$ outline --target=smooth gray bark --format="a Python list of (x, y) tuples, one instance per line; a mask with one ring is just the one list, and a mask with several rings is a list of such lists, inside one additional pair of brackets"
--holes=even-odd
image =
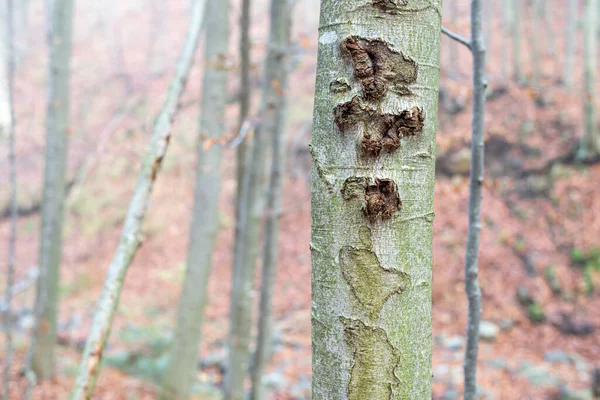
[(202, 102), (199, 129), (198, 156), (194, 208), (192, 219), (186, 271), (178, 311), (177, 324), (169, 356), (169, 361), (162, 385), (160, 398), (164, 400), (183, 400), (189, 397), (190, 390), (195, 380), (202, 323), (207, 299), (207, 288), (214, 246), (218, 225), (218, 201), (220, 182), (221, 145), (206, 146), (211, 140), (220, 138), (224, 135), (225, 125), (224, 116), (227, 93), (227, 80), (228, 74), (227, 59), (229, 32), (229, 0), (209, 0), (205, 24), (205, 64), (202, 91)]
[[(13, 97), (15, 61), (16, 56), (15, 51), (14, 16), (13, 0), (8, 0), (0, 6), (0, 19), (5, 27), (0, 32), (0, 138), (6, 137), (8, 141), (10, 200), (10, 228), (8, 246), (8, 256), (6, 274), (6, 289), (4, 301), (6, 306), (5, 315), (11, 315), (15, 268), (15, 261), (18, 212), (15, 143)], [(3, 385), (2, 400), (10, 400), (11, 367), (13, 352), (12, 326), (8, 321), (6, 327), (4, 363), (3, 364)]]
[(597, 51), (598, 37), (596, 33), (598, 22), (598, 14), (596, 11), (599, 4), (599, 0), (586, 0), (584, 43), (584, 122), (585, 132), (577, 152), (577, 158), (581, 160), (591, 159), (600, 156), (600, 136), (597, 131), (596, 96), (597, 56)]
[(486, 89), (487, 83), (486, 79), (485, 66), (486, 51), (482, 31), (482, 0), (471, 0), (471, 39), (473, 58), (473, 106), (470, 181), (469, 212), (468, 237), (465, 260), (465, 287), (468, 300), (468, 313), (467, 340), (464, 364), (464, 400), (475, 400), (477, 396), (476, 376), (480, 318), (481, 320), (481, 294), (478, 279), (478, 258), (480, 239), (482, 190), (484, 175), (484, 142)]
[(577, 15), (578, 14), (577, 7), (577, 0), (569, 0), (568, 9), (566, 40), (565, 57), (565, 63), (563, 77), (563, 81), (566, 87), (572, 87), (573, 81), (573, 67), (575, 51), (575, 39)]
[[(240, 22), (240, 37), (239, 41), (240, 65), (239, 116), (239, 126), (241, 127), (248, 116), (250, 109), (251, 93), (250, 70), (250, 33), (249, 35), (250, 23), (251, 0), (242, 0)], [(241, 186), (247, 165), (248, 151), (248, 141), (242, 141), (237, 148), (237, 180), (238, 184), (237, 195), (237, 203), (239, 207), (239, 201)]]
[(71, 396), (72, 400), (92, 399), (96, 380), (100, 369), (103, 352), (109, 336), (113, 317), (117, 307), (124, 279), (128, 268), (142, 240), (142, 225), (148, 206), (152, 189), (169, 144), (173, 121), (192, 66), (204, 15), (206, 0), (196, 0), (193, 7), (188, 32), (169, 88), (161, 110), (156, 118), (151, 139), (126, 216), (120, 240), (111, 262), (105, 282), (103, 292), (98, 304), (77, 377)]
[[(432, 348), (431, 305), (433, 200), (442, 1), (418, 0), (403, 2), (351, 0), (322, 0), (315, 102), (311, 145), (312, 287), (312, 398), (318, 400), (369, 400), (431, 399), (431, 354)], [(417, 123), (407, 127), (405, 118)]]
[(46, 153), (44, 175), (44, 185), (42, 201), (42, 222), (39, 259), (40, 277), (36, 298), (36, 326), (34, 331), (36, 338), (32, 344), (33, 350), (32, 367), (37, 379), (46, 379), (53, 375), (53, 363), (57, 321), (59, 268), (61, 258), (65, 192), (65, 183), (67, 163), (67, 143), (70, 126), (69, 117), (69, 93), (73, 8), (73, 0), (55, 0), (52, 10), (52, 23), (49, 36), (50, 60), (49, 73), (49, 91), (46, 128)]
[(281, 208), (285, 159), (285, 113), (288, 85), (288, 79), (287, 68), (292, 20), (291, 16), (292, 6), (290, 0), (272, 0), (270, 16), (271, 17), (270, 34), (268, 47), (269, 51), (268, 59), (273, 61), (267, 65), (271, 69), (266, 72), (267, 82), (271, 82), (271, 86), (275, 86), (275, 90), (269, 92), (269, 107), (273, 108), (273, 112), (269, 114), (273, 121), (264, 121), (265, 133), (270, 138), (273, 157), (269, 177), (266, 206), (265, 236), (262, 257), (262, 274), (257, 343), (252, 366), (252, 400), (266, 400), (266, 389), (262, 379), (271, 354), (271, 340), (273, 320), (272, 313), (272, 303), (278, 252), (279, 219), (281, 214)]

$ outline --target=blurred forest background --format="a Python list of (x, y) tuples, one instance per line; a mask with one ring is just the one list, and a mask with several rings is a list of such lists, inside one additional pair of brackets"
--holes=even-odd
[[(591, 11), (599, 21), (600, 7), (585, 10), (583, 0), (515, 0), (485, 3), (484, 30), (487, 46), (486, 182), (484, 187), (480, 266), (483, 306), (478, 381), (483, 399), (592, 399), (593, 370), (600, 367), (600, 158), (596, 153), (582, 161), (572, 152), (584, 135), (584, 93), (600, 91), (597, 80), (592, 88), (584, 84), (583, 21)], [(110, 260), (117, 245), (142, 160), (184, 41), (190, 14), (190, 0), (76, 0), (72, 44), (68, 154), (57, 333), (52, 379), (42, 380), (33, 390), (32, 399), (61, 399), (71, 391)], [(174, 124), (170, 147), (157, 178), (143, 228), (143, 242), (127, 274), (94, 399), (154, 399), (167, 366), (185, 270), (195, 185), (204, 50), (211, 31), (201, 35), (195, 61)], [(274, 288), (272, 354), (263, 378), (271, 398), (310, 399), (311, 369), (310, 155), (308, 149), (311, 134), (319, 11), (319, 0), (294, 1), (286, 69), (289, 73), (284, 131), (284, 177), (276, 276)], [(433, 385), (436, 399), (452, 400), (461, 396), (467, 303), (464, 293), (464, 250), (466, 242), (471, 113), (471, 56), (466, 48), (443, 35), (442, 43), (435, 195), (433, 309)], [(43, 0), (16, 0), (15, 5), (15, 58), (14, 103), (18, 205), (19, 210), (12, 305), (0, 302), (3, 331), (12, 330), (14, 351), (9, 399), (22, 399), (28, 384), (23, 369), (35, 323), (33, 308), (39, 256), (49, 58), (46, 34), (48, 17)], [(239, 136), (240, 53), (239, 48), (241, 1), (230, 1), (229, 53), (223, 65), (229, 73), (223, 133), (228, 143), (208, 143), (222, 148), (217, 230), (193, 393), (196, 399), (219, 399), (228, 360), (227, 350), (236, 212), (236, 150), (230, 139)], [(250, 15), (250, 118), (259, 114), (269, 29), (269, 1), (253, 0)], [(10, 232), (9, 148), (6, 136), (0, 137), (0, 284), (4, 291)], [(464, 35), (469, 31), (469, 1), (444, 1), (443, 25)], [(253, 316), (258, 314), (260, 271), (257, 267)]]

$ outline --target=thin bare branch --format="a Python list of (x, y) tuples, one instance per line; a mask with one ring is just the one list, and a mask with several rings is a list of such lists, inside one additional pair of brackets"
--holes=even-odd
[(470, 41), (457, 34), (453, 32), (447, 28), (442, 26), (442, 32), (452, 39), (462, 44), (467, 47), (471, 52), (472, 50), (472, 45)]

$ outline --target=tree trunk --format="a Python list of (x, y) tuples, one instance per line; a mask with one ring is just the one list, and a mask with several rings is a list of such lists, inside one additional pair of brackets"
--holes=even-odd
[[(249, 35), (250, 23), (250, 12), (251, 0), (242, 0), (240, 23), (240, 39), (239, 43), (240, 59), (240, 80), (239, 103), (240, 107), (239, 116), (239, 126), (241, 127), (248, 116), (250, 108), (251, 93), (250, 72), (250, 39)], [(241, 187), (241, 183), (244, 178), (245, 170), (247, 165), (248, 149), (248, 143), (245, 139), (239, 145), (237, 149), (237, 180), (238, 184), (237, 195), (237, 202), (239, 207), (239, 200)]]
[[(16, 184), (16, 165), (13, 104), (13, 94), (15, 61), (16, 57), (15, 48), (13, 1), (9, 0), (0, 5), (0, 21), (3, 21), (4, 28), (0, 32), (0, 138), (7, 137), (9, 147), (8, 156), (9, 160), (10, 206), (11, 215), (6, 276), (6, 290), (4, 299), (6, 308), (5, 315), (11, 315), (12, 309), (12, 296), (14, 281), (17, 225), (18, 211)], [(12, 325), (7, 317), (5, 341), (6, 349), (4, 356), (3, 371), (3, 385), (2, 400), (10, 400), (11, 367), (13, 351)]]
[(521, 63), (521, 31), (520, 24), (521, 2), (520, 0), (513, 0), (513, 56), (514, 78), (518, 83), (523, 83), (524, 79), (522, 74)]
[(433, 199), (442, 0), (386, 1), (322, 0), (312, 143), (312, 189), (312, 288), (313, 398), (321, 400), (354, 399), (431, 399), (432, 370), (431, 311)]
[(59, 268), (61, 256), (65, 190), (65, 181), (67, 162), (67, 142), (69, 127), (69, 91), (72, 30), (73, 0), (55, 0), (52, 10), (52, 25), (50, 29), (49, 44), (50, 50), (49, 91), (46, 132), (46, 153), (42, 210), (42, 222), (39, 263), (40, 275), (36, 299), (36, 337), (32, 363), (33, 370), (37, 379), (48, 379), (53, 373), (53, 361), (56, 332), (58, 301)]
[(266, 80), (274, 90), (269, 91), (269, 106), (274, 111), (268, 115), (274, 120), (264, 121), (265, 134), (270, 137), (273, 151), (272, 161), (267, 194), (265, 236), (262, 259), (262, 279), (257, 343), (252, 371), (252, 400), (262, 400), (266, 398), (265, 388), (262, 380), (265, 369), (270, 357), (272, 326), (272, 302), (278, 251), (278, 232), (283, 185), (285, 142), (285, 111), (288, 86), (287, 81), (287, 66), (292, 20), (291, 16), (292, 6), (289, 0), (273, 0), (271, 7), (271, 21), (268, 58), (270, 62)]
[(597, 63), (596, 57), (597, 41), (598, 36), (596, 35), (598, 15), (596, 11), (599, 4), (599, 0), (586, 0), (584, 43), (584, 118), (585, 134), (581, 141), (577, 154), (577, 158), (581, 160), (591, 159), (600, 156), (600, 136), (597, 131), (597, 121), (595, 105), (596, 103), (596, 85)]
[(506, 79), (509, 75), (509, 48), (511, 37), (514, 33), (513, 26), (513, 20), (512, 5), (511, 1), (502, 1), (503, 13), (503, 31), (505, 42), (502, 48), (502, 76)]
[(229, 19), (229, 0), (210, 0), (206, 15), (205, 26), (206, 37), (205, 52), (205, 64), (202, 95), (194, 208), (191, 229), (186, 272), (178, 311), (177, 324), (169, 356), (169, 362), (163, 383), (160, 399), (167, 400), (187, 399), (196, 375), (198, 352), (203, 316), (207, 297), (207, 286), (210, 272), (212, 256), (218, 225), (218, 201), (220, 181), (221, 146), (217, 144), (209, 147), (204, 144), (224, 136), (224, 115), (227, 95)]
[[(236, 233), (234, 251), (231, 303), (231, 327), (229, 339), (229, 368), (225, 385), (225, 395), (227, 400), (239, 400), (245, 397), (244, 381), (249, 368), (250, 354), (249, 344), (251, 339), (253, 287), (258, 248), (260, 229), (260, 222), (263, 206), (262, 196), (264, 187), (264, 173), (268, 143), (268, 134), (273, 129), (270, 125), (274, 123), (274, 102), (277, 101), (276, 93), (279, 89), (272, 84), (274, 67), (279, 60), (275, 59), (273, 53), (269, 52), (265, 67), (265, 78), (262, 85), (262, 100), (258, 125), (255, 130), (251, 147), (238, 191), (239, 198), (236, 219)], [(272, 2), (272, 11), (275, 6)]]
[(577, 0), (569, 0), (568, 7), (568, 15), (566, 39), (565, 62), (563, 80), (566, 87), (571, 87), (573, 83), (573, 65), (575, 50), (575, 38), (577, 17), (578, 13), (577, 6)]
[(485, 67), (486, 52), (482, 30), (482, 0), (471, 0), (471, 48), (473, 55), (473, 105), (470, 180), (469, 215), (468, 236), (465, 260), (465, 287), (468, 298), (468, 313), (467, 340), (464, 364), (464, 382), (465, 400), (475, 400), (477, 396), (476, 376), (479, 332), (481, 313), (481, 295), (478, 280), (478, 256), (480, 239), (482, 188), (484, 176), (484, 141), (486, 89), (487, 85)]
[(540, 28), (540, 23), (542, 19), (542, 13), (541, 0), (533, 0), (531, 14), (530, 40), (531, 48), (532, 81), (533, 85), (539, 85), (540, 81), (542, 60), (540, 56), (539, 43), (538, 37), (541, 31)]
[(137, 184), (127, 212), (121, 237), (109, 268), (102, 295), (99, 301), (90, 333), (88, 337), (76, 382), (71, 395), (72, 400), (92, 399), (95, 383), (99, 373), (103, 352), (110, 333), (111, 325), (127, 270), (133, 259), (142, 239), (142, 225), (147, 209), (152, 189), (170, 141), (172, 125), (194, 58), (205, 10), (206, 0), (196, 0), (192, 11), (189, 29), (167, 94), (161, 110), (155, 122), (149, 148), (140, 171)]

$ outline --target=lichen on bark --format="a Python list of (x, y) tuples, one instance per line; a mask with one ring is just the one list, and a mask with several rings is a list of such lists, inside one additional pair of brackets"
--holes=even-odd
[(344, 246), (340, 251), (340, 264), (344, 278), (351, 288), (355, 296), (364, 308), (368, 317), (373, 319), (378, 317), (385, 302), (394, 294), (399, 294), (409, 286), (410, 282), (410, 276), (403, 272), (391, 269), (390, 270), (383, 268), (376, 254), (370, 249), (360, 249), (350, 246)]
[(362, 321), (340, 317), (344, 327), (345, 342), (353, 348), (354, 360), (347, 389), (347, 400), (391, 400), (396, 387), (401, 383), (395, 374), (395, 370), (401, 360), (400, 351), (392, 346), (384, 329), (377, 327), (368, 326)]

